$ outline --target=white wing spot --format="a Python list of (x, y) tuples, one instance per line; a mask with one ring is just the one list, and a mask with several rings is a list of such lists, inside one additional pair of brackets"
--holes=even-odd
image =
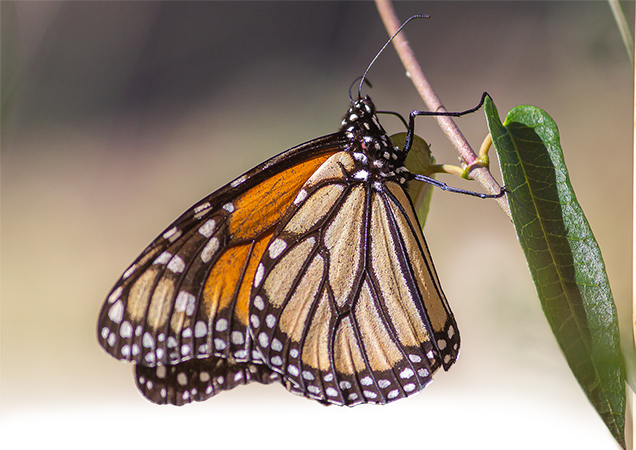
[(193, 211), (195, 215), (196, 215), (210, 208), (211, 206), (212, 205), (208, 202), (206, 202), (196, 207), (195, 207)]
[(287, 370), (292, 376), (298, 376), (299, 374), (300, 373), (298, 368), (294, 365), (290, 365), (292, 364), (288, 365)]
[(387, 394), (387, 398), (392, 399), (396, 398), (399, 394), (399, 391), (396, 389), (391, 391)]
[(377, 393), (376, 393), (372, 391), (364, 390), (363, 393), (364, 396), (368, 398), (374, 399), (377, 398)]
[(312, 381), (315, 379), (314, 375), (310, 372), (305, 370), (305, 371), (302, 372), (302, 378), (306, 379), (304, 380)]
[(220, 338), (216, 338), (214, 339), (215, 347), (218, 350), (224, 350), (227, 346), (224, 340)]
[(173, 348), (177, 347), (178, 343), (175, 337), (171, 336), (168, 337), (167, 346), (169, 348)]
[(334, 377), (332, 373), (327, 373), (323, 378), (323, 379), (325, 382), (329, 382), (333, 381)]
[(271, 363), (277, 366), (281, 366), (283, 362), (281, 357), (280, 356), (276, 356), (272, 358), (271, 359)]
[(200, 338), (206, 335), (207, 333), (207, 325), (206, 323), (202, 321), (198, 321), (195, 325), (194, 330), (194, 334), (196, 338)]
[(440, 340), (437, 341), (438, 347), (440, 350), (444, 350), (447, 346), (447, 344), (445, 340), (440, 339)]
[(369, 385), (373, 384), (373, 381), (371, 377), (367, 376), (360, 380), (360, 383), (365, 386), (369, 386)]
[(413, 391), (416, 387), (417, 386), (413, 383), (408, 383), (410, 384), (407, 384), (403, 387), (404, 391), (409, 392)]
[(263, 311), (265, 307), (265, 305), (264, 301), (261, 296), (257, 295), (254, 299), (253, 303), (256, 308), (261, 311)]
[(400, 376), (402, 379), (406, 379), (411, 378), (414, 374), (413, 370), (409, 368), (405, 368), (400, 374)]
[(204, 263), (208, 263), (212, 258), (217, 251), (220, 245), (220, 240), (216, 237), (214, 237), (208, 241), (201, 253), (200, 257)]
[(132, 337), (133, 332), (133, 328), (130, 322), (126, 321), (122, 323), (122, 324), (119, 331), (122, 338), (128, 338)]
[(192, 335), (192, 329), (188, 327), (189, 328), (185, 328), (182, 332), (182, 337), (188, 339), (186, 338), (190, 338)]
[(208, 238), (213, 234), (216, 227), (216, 221), (213, 219), (209, 219), (199, 228), (198, 232), (205, 237)]
[(121, 351), (122, 356), (123, 356), (127, 358), (130, 356), (130, 346), (126, 344), (127, 345), (122, 346)]
[(169, 239), (173, 236), (174, 236), (177, 231), (177, 227), (175, 226), (168, 230), (163, 234), (163, 238), (165, 239)]
[(108, 303), (112, 304), (113, 303), (117, 300), (118, 300), (121, 295), (123, 288), (122, 286), (119, 286), (109, 295), (108, 299)]
[(304, 201), (307, 196), (307, 192), (305, 189), (301, 189), (298, 193), (294, 201), (292, 202), (296, 205), (300, 204), (303, 200)]
[(223, 318), (222, 318), (218, 320), (217, 321), (215, 327), (216, 331), (219, 332), (223, 332), (227, 330), (228, 328), (228, 323), (227, 319)]
[(206, 383), (209, 381), (210, 381), (211, 377), (210, 373), (206, 371), (203, 371), (199, 373), (199, 378), (201, 382)]
[(378, 381), (378, 386), (383, 389), (388, 387), (391, 385), (391, 381), (386, 379), (383, 379)]
[(451, 356), (447, 354), (444, 358), (444, 363), (447, 364), (450, 362), (451, 358)]
[(174, 273), (181, 273), (184, 271), (185, 267), (185, 263), (183, 259), (179, 256), (175, 255), (170, 261), (167, 266), (168, 270), (172, 271)]
[(234, 212), (235, 209), (233, 204), (232, 203), (228, 203), (223, 206), (223, 209), (229, 212), (230, 213)]
[(230, 186), (234, 188), (245, 182), (247, 178), (244, 174), (243, 176), (240, 177), (231, 182)]
[(326, 392), (327, 395), (331, 397), (336, 397), (338, 396), (338, 392), (335, 388), (331, 387), (328, 387), (325, 392)]
[(146, 348), (150, 348), (154, 347), (155, 343), (154, 344), (154, 339), (150, 333), (146, 332), (143, 336), (142, 341), (142, 345)]
[(165, 264), (169, 262), (173, 255), (169, 252), (168, 251), (164, 251), (154, 260), (153, 264)]
[(427, 369), (423, 368), (422, 368), (418, 370), (418, 375), (423, 378), (425, 378), (429, 376), (429, 373)]
[(269, 314), (267, 315), (265, 321), (267, 325), (269, 328), (273, 328), (275, 326), (276, 322), (276, 318), (273, 314)]
[(428, 352), (426, 356), (430, 360), (434, 359), (434, 354), (432, 350)]
[(422, 359), (419, 355), (411, 354), (409, 356), (409, 360), (414, 363), (419, 363), (423, 360)]
[(280, 352), (283, 348), (281, 341), (276, 338), (274, 338), (271, 343), (271, 348), (272, 350)]
[(353, 401), (357, 400), (358, 398), (358, 394), (356, 393), (352, 393), (347, 396), (348, 400)]
[(258, 287), (261, 283), (263, 278), (264, 272), (264, 267), (262, 263), (259, 263), (254, 279), (254, 287)]
[(108, 337), (107, 341), (109, 345), (109, 346), (113, 347), (116, 342), (117, 338), (115, 334), (116, 333), (111, 333)]
[(181, 354), (185, 356), (186, 355), (190, 354), (191, 349), (189, 345), (187, 344), (183, 344), (181, 348)]
[(260, 346), (265, 348), (268, 347), (269, 343), (269, 338), (266, 333), (262, 332), (261, 332), (258, 337), (259, 342)]
[(195, 302), (195, 296), (185, 291), (180, 291), (175, 301), (175, 311), (180, 313), (185, 312), (189, 305), (190, 304)]
[(180, 385), (184, 386), (186, 385), (188, 381), (187, 376), (184, 372), (180, 372), (177, 376), (177, 381)]
[(128, 278), (133, 274), (136, 269), (136, 265), (133, 264), (133, 265), (128, 268), (124, 273), (122, 277), (123, 279), (127, 279)]
[(299, 352), (296, 348), (292, 348), (289, 353), (292, 358), (297, 358), (299, 354)]
[(452, 325), (449, 327), (448, 334), (448, 338), (451, 340), (455, 333), (454, 328)]
[(287, 243), (281, 239), (277, 238), (270, 245), (269, 250), (269, 254), (271, 259), (275, 259), (279, 257), (286, 248), (287, 247)]
[(253, 315), (250, 317), (250, 321), (252, 325), (254, 328), (258, 328), (260, 325), (260, 320), (258, 316), (257, 315)]
[(119, 324), (122, 320), (124, 315), (124, 308), (122, 300), (117, 300), (110, 308), (108, 314), (109, 319), (115, 323)]
[(242, 332), (238, 331), (233, 331), (231, 334), (231, 339), (233, 344), (237, 345), (241, 345), (244, 344), (244, 336)]
[(314, 385), (311, 385), (307, 386), (307, 391), (316, 395), (320, 394), (321, 391), (319, 387)]
[(351, 389), (352, 386), (350, 382), (345, 380), (344, 380), (340, 382), (339, 385), (341, 389), (346, 390)]

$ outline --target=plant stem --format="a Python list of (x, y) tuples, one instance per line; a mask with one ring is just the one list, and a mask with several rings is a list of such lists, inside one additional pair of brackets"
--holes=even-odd
[[(447, 111), (425, 76), (407, 40), (405, 33), (401, 32), (394, 38), (392, 42), (405, 68), (415, 87), (430, 111)], [(441, 128), (458, 151), (463, 161), (469, 165), (476, 161), (477, 156), (451, 117), (445, 116), (435, 116)], [(390, 37), (397, 31), (401, 24), (396, 15), (391, 0), (375, 0), (377, 8)], [(470, 174), (471, 178), (477, 181), (485, 188), (488, 193), (497, 193), (501, 188), (486, 167), (476, 167)], [(511, 215), (506, 195), (495, 200), (510, 220)]]

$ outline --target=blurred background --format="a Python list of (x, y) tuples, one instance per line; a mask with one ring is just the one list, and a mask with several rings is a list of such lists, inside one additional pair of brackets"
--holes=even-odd
[[(262, 161), (296, 144), (336, 131), (349, 103), (348, 89), (388, 38), (372, 2), (2, 2), (2, 190), (1, 447), (30, 449), (60, 441), (67, 448), (129, 448), (140, 445), (167, 448), (187, 441), (203, 447), (264, 448), (378, 448), (382, 446), (424, 448), (618, 448), (574, 379), (545, 321), (513, 228), (494, 202), (435, 191), (425, 231), (439, 274), (463, 335), (460, 362), (417, 396), (383, 407), (331, 408), (288, 394), (280, 385), (241, 387), (200, 404), (176, 408), (151, 405), (136, 392), (131, 366), (114, 361), (97, 345), (95, 328), (99, 308), (112, 284), (149, 242), (190, 205)], [(607, 3), (603, 2), (400, 2), (395, 5), (402, 20), (415, 13), (429, 13), (431, 20), (414, 22), (405, 30), (427, 76), (449, 111), (474, 107), (484, 90), (492, 95), (501, 115), (519, 103), (543, 107), (557, 121), (572, 183), (601, 247), (623, 324), (623, 339), (629, 339), (631, 285), (632, 69)], [(368, 73), (374, 88), (367, 91), (380, 109), (407, 112), (425, 108), (390, 47)], [(438, 162), (457, 163), (457, 156), (433, 119), (420, 118), (415, 130), (430, 143)], [(482, 112), (458, 121), (469, 141), (477, 149), (487, 132)], [(442, 176), (448, 184), (479, 191), (477, 184)], [(388, 133), (403, 131), (399, 121), (383, 117)], [(628, 18), (634, 15), (634, 2), (621, 3)], [(494, 155), (493, 172), (500, 178)]]

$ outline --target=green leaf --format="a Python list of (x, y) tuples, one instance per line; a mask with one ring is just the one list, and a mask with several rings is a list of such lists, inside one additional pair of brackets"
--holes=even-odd
[[(435, 164), (434, 158), (431, 154), (429, 146), (423, 139), (418, 136), (414, 135), (413, 143), (405, 162), (405, 166), (410, 172), (424, 175), (435, 178), (431, 167)], [(433, 186), (427, 183), (418, 181), (410, 181), (407, 186), (407, 191), (414, 205), (421, 228), (423, 229), (429, 210), (433, 190)], [(407, 133), (400, 133), (390, 136), (393, 145), (403, 148), (406, 138)]]
[(524, 252), (546, 317), (573, 373), (593, 405), (618, 443), (625, 448), (624, 430), (625, 416), (625, 376), (620, 347), (617, 314), (600, 250), (586, 218), (571, 186), (560, 145), (557, 126), (550, 116), (540, 109), (529, 106), (518, 106), (509, 112), (503, 125), (500, 121), (497, 110), (491, 99), (487, 98), (485, 110), (492, 139), (497, 151), (518, 238)]

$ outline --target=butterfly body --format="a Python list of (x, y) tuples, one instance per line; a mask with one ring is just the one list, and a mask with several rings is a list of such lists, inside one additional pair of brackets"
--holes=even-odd
[(147, 398), (158, 403), (182, 404), (205, 399), (217, 393), (251, 381), (266, 383), (282, 381), (290, 391), (329, 404), (385, 403), (416, 393), (432, 380), (432, 373), (441, 366), (447, 370), (458, 357), (460, 335), (443, 293), (405, 187), (412, 178), (403, 164), (406, 153), (393, 145), (376, 117), (374, 103), (367, 97), (353, 102), (338, 132), (297, 146), (263, 163), (194, 205), (157, 238), (122, 276), (109, 295), (100, 315), (98, 330), (100, 344), (116, 358), (137, 363), (137, 385)]

